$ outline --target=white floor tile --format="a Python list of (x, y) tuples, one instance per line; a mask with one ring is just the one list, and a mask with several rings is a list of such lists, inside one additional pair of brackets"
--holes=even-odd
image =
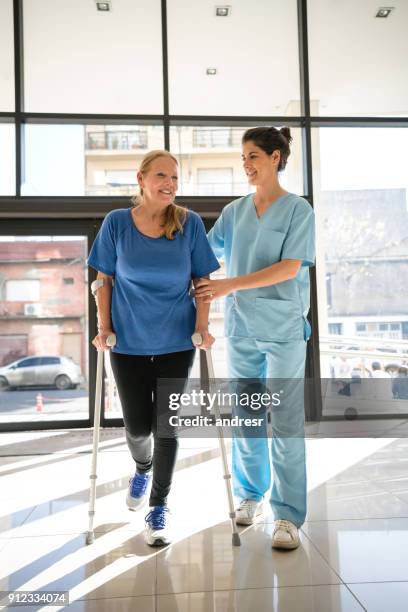
[(159, 595), (157, 599), (157, 612), (217, 612), (247, 612), (251, 610), (258, 612), (360, 612), (364, 610), (345, 586), (329, 585), (331, 586), (315, 586), (289, 587), (258, 589), (248, 589), (229, 591), (203, 592), (199, 593), (185, 593), (173, 595)]
[(0, 553), (0, 590), (70, 590), (73, 599), (85, 598), (126, 597), (154, 594), (156, 575), (155, 550), (145, 545), (141, 536), (118, 531), (98, 536), (92, 545), (86, 546), (84, 536), (58, 536), (23, 538), (16, 538), (10, 541)]
[(301, 528), (344, 582), (373, 582), (396, 581), (408, 581), (408, 519), (381, 519), (308, 522)]
[(155, 603), (155, 596), (142, 596), (140, 597), (122, 598), (122, 597), (103, 599), (83, 600), (74, 602), (66, 609), (70, 612), (156, 612)]
[(302, 546), (293, 551), (278, 551), (271, 548), (272, 525), (260, 524), (241, 531), (241, 547), (233, 547), (231, 541), (231, 531), (227, 524), (205, 530), (190, 537), (175, 543), (157, 556), (157, 592), (161, 594), (228, 589), (262, 588), (276, 586), (327, 584), (338, 584), (340, 581), (324, 560), (302, 535)]
[(408, 518), (408, 503), (404, 503), (402, 499), (369, 482), (354, 483), (324, 484), (308, 493), (308, 510), (306, 520), (310, 521), (379, 518), (402, 517)]
[(406, 612), (408, 607), (408, 582), (386, 582), (383, 583), (349, 584), (348, 587), (353, 592), (364, 607), (370, 612)]
[[(36, 612), (40, 610), (43, 612), (58, 612), (62, 609), (72, 612), (156, 612), (155, 605), (155, 596), (141, 596), (139, 597), (121, 597), (98, 599), (93, 599), (73, 601), (68, 607), (54, 606), (50, 605), (40, 608), (31, 606), (26, 608), (27, 612)], [(25, 608), (12, 606), (6, 609), (12, 612), (20, 612)]]

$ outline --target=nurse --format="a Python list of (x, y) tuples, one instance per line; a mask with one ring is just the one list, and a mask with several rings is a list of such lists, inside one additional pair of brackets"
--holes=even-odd
[(272, 543), (273, 548), (295, 549), (300, 543), (298, 529), (303, 523), (306, 515), (306, 478), (303, 385), (307, 341), (311, 332), (307, 317), (310, 303), (309, 292), (309, 267), (314, 265), (315, 253), (314, 212), (306, 200), (283, 189), (279, 181), (279, 172), (285, 169), (292, 139), (289, 128), (259, 127), (245, 131), (242, 142), (242, 159), (249, 183), (256, 187), (256, 192), (235, 200), (225, 207), (208, 236), (216, 257), (225, 259), (227, 278), (220, 280), (202, 279), (197, 286), (196, 295), (209, 301), (226, 296), (225, 329), (229, 375), (233, 379), (267, 379), (268, 385), (279, 379), (278, 385), (282, 393), (280, 406), (272, 409), (273, 433), (270, 458), (265, 418), (263, 435), (241, 432), (233, 438), (233, 464), (234, 492), (241, 502), (237, 511), (237, 523), (251, 525), (256, 515), (261, 513), (263, 497), (273, 483), (270, 500), (275, 522)]

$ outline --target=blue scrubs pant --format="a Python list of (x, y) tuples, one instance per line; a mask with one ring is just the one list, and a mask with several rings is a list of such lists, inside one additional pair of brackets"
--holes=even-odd
[(274, 519), (287, 519), (300, 528), (305, 519), (307, 492), (304, 429), (304, 375), (306, 348), (306, 341), (276, 342), (262, 341), (251, 338), (237, 337), (229, 337), (227, 343), (229, 372), (231, 379), (263, 379), (268, 387), (275, 381), (283, 392), (280, 407), (272, 407), (272, 425), (273, 433), (270, 448), (265, 424), (265, 435), (256, 434), (256, 438), (242, 431), (233, 438), (232, 458), (234, 494), (241, 499), (262, 500), (271, 485), (271, 468), (272, 470), (272, 487), (270, 501)]

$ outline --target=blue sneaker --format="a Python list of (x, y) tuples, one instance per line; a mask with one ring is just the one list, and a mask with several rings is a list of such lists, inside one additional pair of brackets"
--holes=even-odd
[(146, 543), (151, 546), (163, 546), (168, 545), (171, 541), (168, 520), (169, 509), (165, 506), (154, 506), (145, 518), (145, 523), (144, 538)]
[(130, 479), (129, 484), (126, 501), (128, 509), (134, 511), (141, 507), (145, 504), (147, 500), (147, 496), (146, 494), (149, 483), (151, 479), (151, 474), (145, 473), (140, 474), (136, 473), (134, 477)]

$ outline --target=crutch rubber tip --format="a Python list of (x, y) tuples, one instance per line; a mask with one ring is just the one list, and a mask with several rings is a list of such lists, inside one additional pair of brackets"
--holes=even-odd
[(93, 543), (94, 541), (94, 533), (92, 532), (87, 532), (86, 539), (86, 544), (89, 545)]
[(232, 536), (232, 545), (235, 546), (240, 546), (241, 544), (241, 542), (240, 537), (238, 533), (233, 533)]

